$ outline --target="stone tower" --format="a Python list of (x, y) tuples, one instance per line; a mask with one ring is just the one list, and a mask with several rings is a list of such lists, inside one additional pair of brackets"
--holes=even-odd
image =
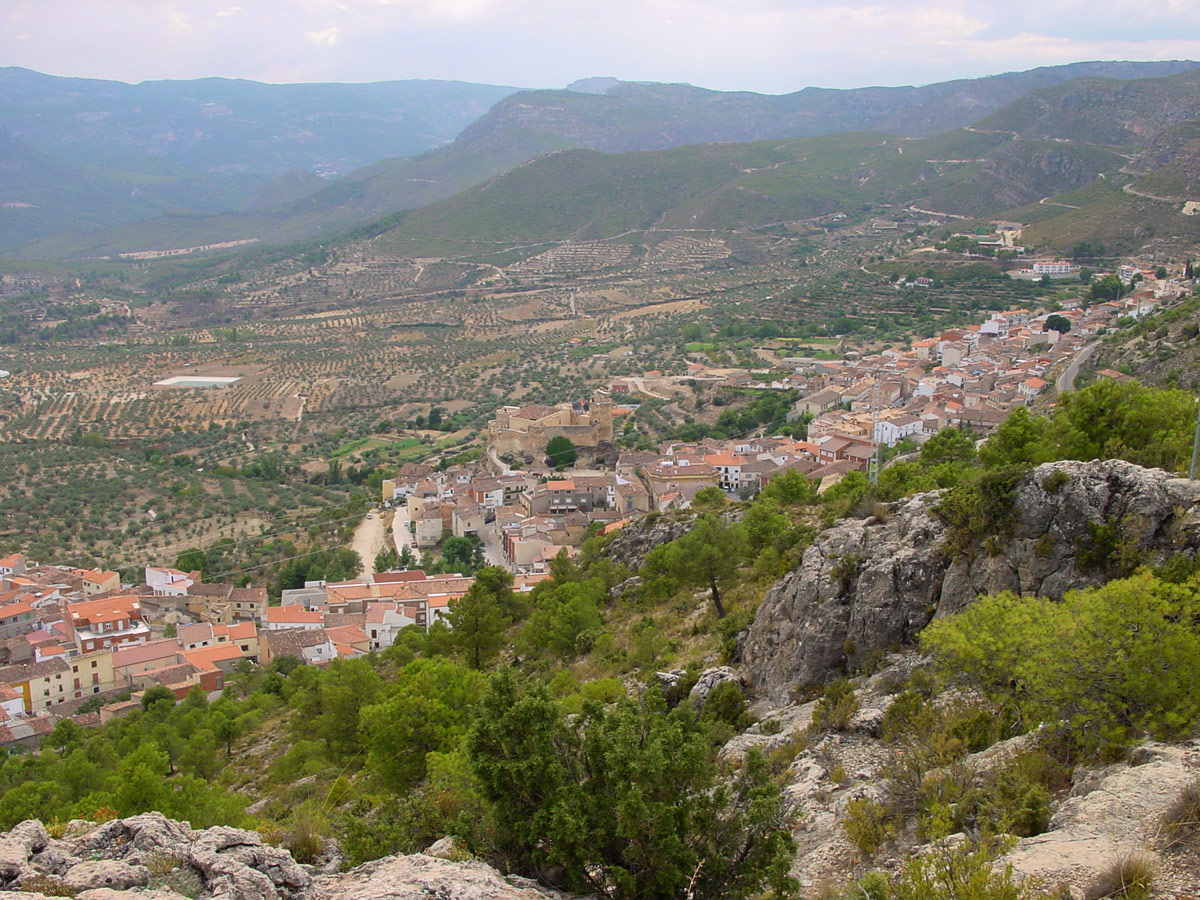
[(596, 443), (611, 443), (614, 437), (612, 403), (611, 397), (608, 391), (598, 388), (593, 394), (591, 406), (591, 421), (595, 431), (595, 437)]

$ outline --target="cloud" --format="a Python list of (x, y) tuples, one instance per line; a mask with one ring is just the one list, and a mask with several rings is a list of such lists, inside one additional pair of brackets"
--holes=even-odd
[(319, 31), (308, 32), (306, 36), (312, 43), (327, 46), (332, 46), (337, 44), (343, 29), (337, 26), (333, 26)]
[(0, 29), (0, 59), (52, 73), (124, 79), (218, 75), (268, 80), (361, 81), (417, 77), (457, 79), (526, 86), (561, 86), (581, 77), (605, 73), (632, 80), (685, 81), (711, 88), (787, 92), (811, 85), (834, 87), (923, 83), (1085, 59), (1200, 58), (1200, 3), (1188, 0), (1014, 0), (1000, 6), (960, 0), (557, 0), (198, 0), (39, 0), (8, 0), (9, 29)]

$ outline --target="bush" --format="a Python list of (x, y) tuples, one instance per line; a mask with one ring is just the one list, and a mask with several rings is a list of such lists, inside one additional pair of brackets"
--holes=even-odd
[(1196, 780), (1185, 787), (1163, 814), (1161, 831), (1165, 848), (1181, 847), (1200, 848), (1200, 780)]
[(865, 854), (872, 854), (884, 843), (896, 836), (896, 824), (893, 812), (883, 804), (868, 798), (856, 798), (849, 801), (846, 808), (846, 815), (842, 823), (843, 827), (854, 846)]
[(839, 679), (826, 686), (825, 690), (815, 706), (809, 728), (814, 733), (844, 730), (859, 707), (858, 700), (851, 682), (846, 679)]
[(308, 806), (300, 806), (292, 811), (290, 827), (285, 847), (296, 861), (303, 864), (314, 864), (326, 848), (323, 833), (327, 831), (327, 824), (317, 812)]
[(1101, 872), (1085, 894), (1086, 900), (1146, 900), (1151, 896), (1157, 872), (1157, 864), (1150, 854), (1142, 852), (1133, 852), (1118, 860)]
[(1053, 494), (1057, 494), (1070, 480), (1070, 476), (1064, 471), (1060, 469), (1056, 469), (1043, 479), (1041, 485), (1046, 492)]

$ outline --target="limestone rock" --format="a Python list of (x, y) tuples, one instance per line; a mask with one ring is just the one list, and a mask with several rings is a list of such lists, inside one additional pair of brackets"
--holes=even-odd
[(253, 832), (227, 827), (215, 827), (200, 833), (190, 848), (188, 859), (203, 875), (208, 888), (215, 896), (228, 897), (232, 900), (276, 900), (308, 886), (311, 879), (307, 872), (296, 863), (286, 851), (264, 845), (259, 835)]
[(567, 896), (539, 887), (524, 879), (506, 879), (489, 866), (479, 862), (453, 862), (421, 854), (407, 856), (394, 856), (371, 862), (342, 875), (318, 877), (304, 895), (305, 900), (428, 900), (435, 897), (457, 900), (545, 900)]
[(29, 870), (29, 861), (31, 856), (45, 848), (50, 840), (42, 822), (34, 820), (27, 820), (18, 824), (9, 832), (0, 838), (0, 878), (7, 882), (15, 880)]
[(437, 858), (450, 859), (454, 854), (456, 847), (454, 838), (450, 836), (444, 836), (429, 847), (424, 852), (426, 855)]
[(689, 694), (690, 700), (698, 706), (702, 706), (711, 691), (719, 685), (727, 681), (740, 682), (739, 673), (729, 666), (720, 666), (707, 669), (701, 674)]
[(1022, 840), (999, 861), (1011, 864), (1017, 874), (1047, 879), (1051, 883), (1065, 881), (1085, 889), (1098, 872), (1125, 855), (1152, 847), (1164, 812), (1186, 786), (1196, 779), (1200, 760), (1200, 744), (1183, 745), (1146, 744), (1143, 749), (1150, 760), (1135, 766), (1122, 762), (1079, 772), (1071, 796), (1053, 813), (1049, 832)]
[(180, 857), (186, 857), (189, 848), (196, 835), (187, 823), (169, 819), (157, 811), (126, 818), (112, 820), (85, 834), (79, 841), (80, 855), (95, 852), (111, 855), (114, 848), (121, 848), (124, 854), (130, 849), (138, 852), (134, 856), (135, 861), (141, 862), (146, 855), (155, 854)]
[(650, 551), (656, 547), (680, 537), (691, 529), (693, 522), (693, 515), (689, 513), (675, 512), (635, 520), (619, 530), (606, 551), (607, 557), (614, 562), (636, 570)]
[(73, 854), (70, 845), (63, 841), (51, 839), (46, 847), (32, 857), (30, 861), (32, 865), (37, 871), (61, 877), (68, 870), (81, 861), (79, 857)]
[(941, 552), (947, 529), (935, 513), (939, 492), (914, 496), (894, 504), (887, 519), (842, 520), (806, 550), (798, 567), (771, 586), (742, 642), (741, 656), (754, 687), (776, 702), (783, 702), (794, 686), (822, 683), (838, 672), (861, 665), (868, 655), (910, 643), (934, 617), (956, 613), (981, 594), (1003, 591), (1059, 597), (1068, 590), (1102, 583), (1107, 575), (1099, 570), (1080, 571), (1078, 553), (1092, 538), (1089, 525), (1115, 525), (1126, 551), (1148, 562), (1162, 561), (1174, 553), (1194, 554), (1200, 545), (1200, 484), (1117, 460), (1085, 462), (1065, 461), (1038, 466), (1015, 489), (1011, 533), (990, 547), (952, 560)]
[(84, 891), (76, 895), (76, 900), (189, 900), (185, 896), (169, 890), (115, 890), (108, 888), (98, 888)]
[(74, 890), (81, 891), (97, 888), (108, 888), (120, 891), (133, 887), (139, 887), (147, 885), (149, 881), (149, 872), (144, 866), (132, 865), (114, 860), (88, 860), (79, 863), (68, 870), (63, 877), (63, 881)]

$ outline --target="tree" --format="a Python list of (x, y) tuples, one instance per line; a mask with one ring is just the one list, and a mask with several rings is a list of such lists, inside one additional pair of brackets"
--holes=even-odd
[(717, 511), (728, 505), (728, 499), (720, 487), (710, 486), (698, 491), (694, 497), (691, 506), (698, 510)]
[(603, 582), (595, 579), (584, 582), (566, 582), (555, 584), (549, 589), (538, 594), (535, 609), (522, 629), (519, 638), (519, 645), (524, 652), (543, 653), (570, 660), (591, 647), (581, 646), (589, 637), (594, 644), (595, 634), (602, 625), (600, 610), (606, 598)]
[(1046, 438), (1050, 420), (1031, 414), (1025, 406), (1017, 406), (989, 437), (979, 450), (979, 457), (985, 467), (994, 468), (1009, 465), (1032, 466), (1049, 458)]
[(933, 466), (945, 463), (969, 463), (975, 459), (975, 436), (967, 430), (958, 428), (945, 428), (928, 439), (922, 447), (920, 459), (925, 466)]
[(153, 709), (159, 708), (161, 704), (167, 704), (160, 708), (166, 709), (175, 706), (175, 696), (171, 689), (163, 685), (154, 685), (145, 691), (141, 699), (141, 706), (144, 711), (149, 712)]
[(209, 562), (206, 555), (202, 550), (193, 548), (186, 551), (178, 556), (175, 563), (175, 568), (185, 572), (200, 571), (203, 575), (208, 573), (208, 568)]
[(1116, 274), (1110, 274), (1091, 285), (1091, 298), (1096, 301), (1118, 300), (1126, 288)]
[(1045, 320), (1044, 331), (1055, 331), (1061, 334), (1065, 334), (1071, 330), (1071, 321), (1064, 316), (1057, 314), (1052, 314)]
[(564, 435), (557, 435), (549, 440), (546, 447), (546, 457), (550, 465), (556, 467), (566, 467), (574, 464), (577, 459), (577, 453), (574, 443)]
[(374, 560), (373, 567), (373, 572), (385, 572), (396, 568), (399, 561), (399, 555), (394, 546), (387, 545), (378, 552)]
[(1065, 393), (1060, 400), (1049, 429), (1054, 455), (1049, 457), (1082, 460), (1118, 458), (1143, 466), (1163, 468), (1172, 472), (1181, 471), (1190, 458), (1196, 415), (1196, 400), (1189, 392), (1178, 390), (1159, 390), (1143, 386), (1135, 382), (1120, 382), (1105, 379), (1082, 390)]
[(426, 773), (426, 758), (430, 753), (450, 751), (459, 746), (468, 729), (471, 715), (484, 690), (485, 677), (455, 661), (445, 658), (416, 659), (398, 671), (395, 681), (378, 702), (362, 708), (357, 719), (366, 738), (371, 771), (390, 789), (404, 792), (419, 783)]
[(465, 536), (449, 536), (443, 541), (442, 548), (441, 566), (444, 571), (454, 571), (464, 574), (470, 574), (482, 564), (483, 560), (482, 546), (477, 538)]
[[(446, 618), (450, 631), (450, 639), (455, 649), (465, 657), (473, 669), (481, 669), (495, 657), (503, 643), (504, 633), (512, 621), (503, 598), (485, 582), (481, 583), (478, 578), (462, 597), (450, 601)], [(505, 572), (508, 577), (509, 593), (511, 594), (512, 575)]]
[(731, 586), (736, 577), (737, 570), (745, 555), (745, 543), (740, 531), (711, 513), (697, 519), (691, 531), (670, 543), (657, 547), (648, 554), (643, 565), (643, 574), (653, 590), (668, 594), (680, 587), (696, 587), (708, 589), (717, 617), (724, 618), (727, 613), (720, 595)]
[(669, 712), (660, 692), (650, 690), (607, 709), (595, 703), (568, 721), (540, 687), (521, 692), (511, 671), (503, 670), (491, 679), (466, 746), (484, 796), (494, 804), (502, 852), (523, 871), (536, 872), (547, 866), (563, 867), (568, 887), (622, 900), (666, 900), (687, 895), (696, 898), (745, 898), (767, 886), (786, 894), (796, 887), (786, 876), (794, 846), (784, 825), (780, 790), (770, 779), (761, 756), (752, 752), (739, 772), (728, 781), (720, 779), (711, 758), (708, 730), (686, 703)]

